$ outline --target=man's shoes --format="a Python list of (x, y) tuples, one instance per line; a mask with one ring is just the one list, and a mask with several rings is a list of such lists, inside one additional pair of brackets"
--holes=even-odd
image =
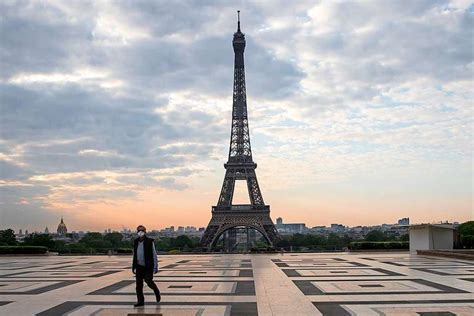
[(156, 293), (156, 300), (158, 304), (161, 300), (161, 296), (159, 292), (157, 295)]
[(144, 302), (139, 302), (135, 304), (134, 303), (134, 307), (140, 307), (144, 306)]

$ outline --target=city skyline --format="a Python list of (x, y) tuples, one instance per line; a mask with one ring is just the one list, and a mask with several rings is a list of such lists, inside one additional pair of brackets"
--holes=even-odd
[[(200, 5), (199, 11), (192, 4), (149, 2), (72, 2), (2, 3), (0, 79), (0, 216), (1, 228), (26, 229), (49, 226), (63, 215), (70, 231), (144, 226), (156, 227), (196, 225), (203, 228), (210, 219), (209, 210), (222, 184), (222, 165), (227, 157), (230, 129), (233, 55), (229, 35), (235, 31), (235, 11), (240, 8), (247, 38), (246, 62), (249, 121), (254, 159), (259, 162), (258, 178), (273, 220), (281, 216), (289, 222), (303, 222), (313, 226), (341, 223), (350, 226), (378, 224), (406, 216), (413, 222), (466, 221), (473, 218), (472, 148), (473, 134), (472, 49), (473, 5), (466, 1), (444, 1), (337, 3), (308, 1), (290, 5), (242, 3), (237, 7), (218, 4)], [(248, 200), (245, 187), (236, 185), (235, 203)]]
[[(380, 227), (384, 225), (409, 225), (402, 222), (407, 219), (410, 224), (437, 224), (448, 223), (457, 225), (463, 222), (455, 220), (446, 220), (426, 222), (410, 222), (410, 218), (398, 218), (394, 220), (386, 222), (382, 222), (371, 224), (366, 224), (348, 225), (343, 222), (334, 222), (318, 225), (312, 225), (308, 224), (303, 221), (295, 222), (289, 222), (281, 217), (275, 217), (274, 222), (277, 223), (279, 219), (285, 220), (283, 224), (299, 225), (303, 224), (309, 229), (323, 227), (329, 228), (334, 225), (342, 226), (347, 228), (364, 227)], [(135, 227), (133, 227), (122, 225), (119, 227), (104, 227), (96, 229), (87, 229), (75, 228), (74, 223), (70, 223), (65, 221), (67, 227), (74, 227), (68, 231), (71, 232), (106, 232), (104, 231), (113, 232), (134, 231)], [(193, 228), (197, 230), (206, 228), (206, 224), (202, 226), (191, 223), (187, 223), (185, 224), (162, 226), (147, 226), (145, 225), (148, 231), (163, 231), (172, 228), (176, 231), (180, 228), (186, 229), (187, 228)], [(51, 223), (42, 228), (31, 228), (31, 226), (25, 225), (14, 230), (16, 234), (25, 232), (34, 233), (32, 232), (40, 233), (44, 232), (47, 227), (51, 234), (55, 232), (53, 228), (61, 222), (56, 223)], [(9, 229), (13, 227), (5, 227)]]

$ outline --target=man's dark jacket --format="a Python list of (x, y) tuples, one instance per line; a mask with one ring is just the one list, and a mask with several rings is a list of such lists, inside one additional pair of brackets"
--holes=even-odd
[[(145, 269), (148, 270), (153, 271), (154, 267), (153, 248), (152, 248), (154, 240), (151, 238), (149, 238), (145, 235), (143, 242), (144, 242), (144, 249), (145, 265)], [(137, 251), (139, 240), (137, 237), (134, 241), (133, 262), (132, 269), (136, 269), (138, 265), (137, 256)]]

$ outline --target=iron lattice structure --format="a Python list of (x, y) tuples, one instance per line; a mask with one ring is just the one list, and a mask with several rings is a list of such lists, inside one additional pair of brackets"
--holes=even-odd
[[(245, 36), (241, 31), (239, 18), (237, 31), (233, 36), (233, 47), (235, 55), (234, 66), (233, 100), (231, 134), (228, 161), (224, 166), (226, 171), (217, 206), (212, 206), (212, 217), (201, 240), (203, 246), (211, 250), (221, 235), (228, 230), (238, 226), (243, 226), (255, 229), (261, 233), (271, 246), (279, 237), (277, 231), (270, 217), (270, 206), (265, 204), (259, 186), (255, 170), (258, 166), (253, 161), (250, 140), (247, 109), (244, 58), (244, 52), (246, 43)], [(250, 204), (233, 205), (232, 202), (236, 180), (246, 180), (250, 200)]]

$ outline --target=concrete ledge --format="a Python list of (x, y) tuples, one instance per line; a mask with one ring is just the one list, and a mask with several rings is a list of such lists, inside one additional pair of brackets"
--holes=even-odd
[(474, 261), (474, 249), (471, 250), (467, 249), (461, 249), (459, 250), (417, 250), (417, 254), (419, 255), (432, 256), (443, 257), (461, 259)]
[(352, 249), (347, 252), (351, 253), (408, 253), (409, 251), (409, 249)]

